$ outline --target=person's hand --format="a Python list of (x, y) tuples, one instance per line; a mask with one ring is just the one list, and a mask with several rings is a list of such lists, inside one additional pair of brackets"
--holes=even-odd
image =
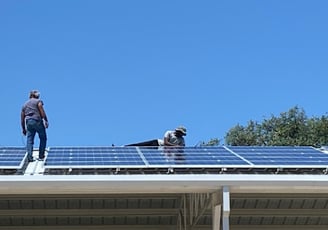
[(44, 121), (44, 125), (46, 129), (47, 127), (48, 129), (49, 125), (48, 121)]
[(23, 135), (26, 136), (26, 130), (25, 127), (22, 131)]

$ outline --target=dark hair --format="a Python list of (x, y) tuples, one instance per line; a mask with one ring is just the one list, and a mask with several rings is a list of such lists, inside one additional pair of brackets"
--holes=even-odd
[(34, 98), (38, 99), (40, 96), (40, 92), (37, 90), (32, 90), (30, 93), (30, 98)]

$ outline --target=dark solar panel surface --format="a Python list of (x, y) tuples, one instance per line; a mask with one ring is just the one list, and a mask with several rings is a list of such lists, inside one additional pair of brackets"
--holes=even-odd
[(139, 166), (143, 166), (144, 162), (138, 153), (135, 147), (71, 147), (58, 147), (54, 148), (49, 149), (47, 158), (45, 163), (45, 167), (59, 166), (60, 167), (104, 167), (125, 166), (129, 166), (134, 167)]
[(241, 165), (245, 166), (250, 165), (240, 157), (239, 157), (222, 147), (212, 147), (208, 148), (198, 147), (173, 148), (155, 147), (56, 147), (49, 149), (48, 156), (45, 163), (45, 168), (52, 168), (79, 167), (83, 168), (102, 167), (162, 167), (176, 165), (191, 167), (190, 166), (198, 167), (202, 166), (209, 167), (217, 165), (221, 166), (230, 165)]
[(3, 169), (20, 169), (23, 165), (25, 159), (26, 153), (26, 148), (24, 147), (0, 147), (0, 168)]
[(228, 148), (237, 154), (250, 162), (255, 165), (267, 165), (278, 166), (276, 165), (284, 166), (315, 166), (328, 165), (328, 155), (322, 152), (311, 147), (293, 147), (277, 146), (273, 147), (247, 146), (248, 147), (240, 146), (234, 146)]
[(130, 168), (165, 167), (219, 167), (247, 167), (251, 168), (258, 167), (296, 167), (301, 166), (328, 167), (328, 155), (311, 147), (279, 147), (239, 146), (224, 147), (220, 146), (214, 147), (195, 147), (175, 148), (153, 147), (130, 147), (54, 147), (49, 149), (47, 158), (45, 164), (46, 168), (107, 168), (123, 167)]
[(248, 163), (239, 157), (225, 149), (224, 147), (208, 147), (210, 148), (202, 147), (187, 147), (183, 148), (165, 147), (158, 148), (140, 148), (140, 150), (147, 161), (149, 165), (165, 165), (170, 164), (185, 165), (201, 165), (206, 166), (221, 165), (249, 165)]

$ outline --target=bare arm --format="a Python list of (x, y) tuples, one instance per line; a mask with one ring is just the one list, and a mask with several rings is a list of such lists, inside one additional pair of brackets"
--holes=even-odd
[(45, 127), (48, 128), (48, 120), (47, 116), (43, 107), (43, 103), (41, 102), (38, 103), (38, 108), (40, 112), (41, 117), (45, 122)]
[(164, 146), (170, 146), (173, 145), (169, 142), (167, 137), (164, 137)]
[(25, 114), (23, 110), (21, 112), (21, 123), (22, 131), (23, 135), (26, 135), (26, 131), (25, 118)]
[(176, 145), (169, 142), (169, 137), (170, 139), (169, 135), (171, 135), (169, 133), (165, 133), (164, 138), (164, 146), (176, 146)]

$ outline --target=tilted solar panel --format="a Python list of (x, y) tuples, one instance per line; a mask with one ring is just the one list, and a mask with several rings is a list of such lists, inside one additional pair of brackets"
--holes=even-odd
[(143, 161), (135, 147), (55, 147), (49, 148), (48, 155), (45, 164), (45, 168), (91, 168), (98, 167), (96, 168), (113, 167), (141, 167), (145, 165)]
[(26, 155), (26, 148), (24, 147), (0, 147), (0, 168), (3, 169), (19, 169), (23, 166)]
[(271, 166), (275, 167), (279, 166), (290, 167), (305, 167), (309, 166), (314, 167), (324, 167), (328, 166), (328, 155), (312, 147), (304, 146), (297, 147), (285, 146), (268, 146), (264, 147), (258, 146), (233, 146), (229, 148), (230, 150), (247, 160), (256, 166)]

